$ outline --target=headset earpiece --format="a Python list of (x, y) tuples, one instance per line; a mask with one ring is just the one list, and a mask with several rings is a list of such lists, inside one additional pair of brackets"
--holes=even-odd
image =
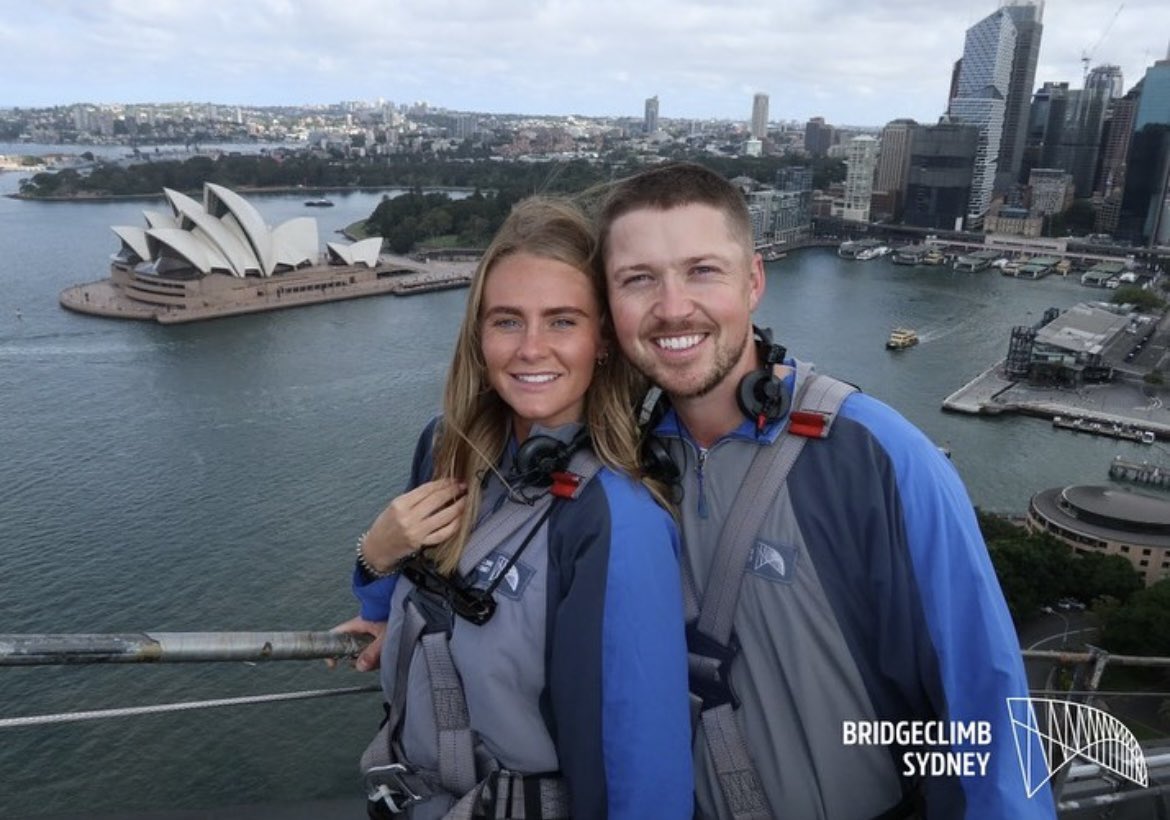
[(756, 424), (757, 432), (762, 431), (766, 424), (785, 417), (791, 405), (791, 397), (785, 382), (774, 374), (774, 365), (782, 363), (787, 353), (786, 348), (773, 342), (770, 329), (753, 326), (755, 337), (763, 350), (764, 366), (744, 376), (737, 389), (737, 401), (742, 412)]
[(518, 448), (514, 463), (515, 467), (514, 472), (519, 482), (524, 485), (543, 489), (552, 485), (554, 479), (553, 474), (567, 470), (572, 455), (589, 441), (588, 431), (584, 428), (567, 443), (546, 435), (531, 436)]
[(641, 444), (639, 456), (641, 469), (646, 476), (669, 485), (677, 485), (681, 478), (681, 471), (671, 455), (668, 448), (660, 438), (651, 433), (646, 435)]

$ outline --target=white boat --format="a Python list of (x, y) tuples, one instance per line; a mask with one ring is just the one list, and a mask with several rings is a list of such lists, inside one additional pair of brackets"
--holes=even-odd
[(919, 338), (914, 330), (906, 328), (895, 328), (891, 333), (886, 343), (886, 348), (893, 350), (902, 350), (914, 346), (919, 342)]

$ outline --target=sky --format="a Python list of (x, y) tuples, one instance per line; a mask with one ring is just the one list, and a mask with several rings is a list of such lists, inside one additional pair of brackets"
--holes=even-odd
[[(879, 125), (902, 116), (933, 123), (944, 112), (953, 63), (962, 53), (965, 29), (999, 7), (996, 0), (399, 0), (0, 0), (0, 108), (96, 103), (207, 102), (228, 105), (328, 104), (349, 100), (427, 103), (452, 110), (545, 115), (641, 116), (645, 98), (658, 95), (661, 118), (750, 119), (753, 93), (769, 94), (771, 121), (804, 120), (817, 115), (836, 125)], [(1165, 0), (1047, 0), (1036, 86), (1049, 79), (1081, 87), (1084, 53), (1091, 52), (1092, 64), (1119, 64), (1128, 90), (1170, 46), (1170, 3)]]

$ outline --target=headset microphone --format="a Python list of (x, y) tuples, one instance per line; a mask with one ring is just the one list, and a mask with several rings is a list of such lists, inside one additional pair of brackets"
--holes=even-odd
[(763, 367), (744, 376), (737, 389), (737, 401), (742, 412), (755, 422), (757, 433), (761, 432), (768, 423), (784, 417), (791, 405), (791, 394), (783, 380), (775, 375), (774, 366), (782, 363), (787, 353), (786, 348), (773, 341), (771, 330), (753, 325), (753, 332), (761, 347), (764, 360)]

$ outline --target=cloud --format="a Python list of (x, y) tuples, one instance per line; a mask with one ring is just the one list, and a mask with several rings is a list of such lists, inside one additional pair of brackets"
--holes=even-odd
[[(426, 100), (448, 108), (502, 112), (640, 115), (643, 98), (658, 94), (663, 117), (749, 117), (753, 91), (769, 93), (772, 119), (802, 119), (819, 114), (838, 124), (879, 124), (902, 115), (932, 122), (945, 108), (952, 64), (961, 54), (965, 29), (997, 7), (995, 1), (943, 4), (930, 0), (790, 0), (772, 5), (752, 0), (645, 0), (636, 4), (623, 0), (499, 0), (491, 4), (475, 0), (233, 0), (89, 0), (85, 2), (0, 0), (0, 69), (6, 78), (0, 106), (185, 100), (251, 104), (321, 103), (352, 99)], [(1083, 52), (1095, 48), (1093, 63), (1120, 64), (1129, 88), (1153, 61), (1164, 57), (1170, 10), (1164, 0), (1128, 0), (1120, 13), (1100, 0), (1048, 0), (1037, 80), (1081, 81)]]

